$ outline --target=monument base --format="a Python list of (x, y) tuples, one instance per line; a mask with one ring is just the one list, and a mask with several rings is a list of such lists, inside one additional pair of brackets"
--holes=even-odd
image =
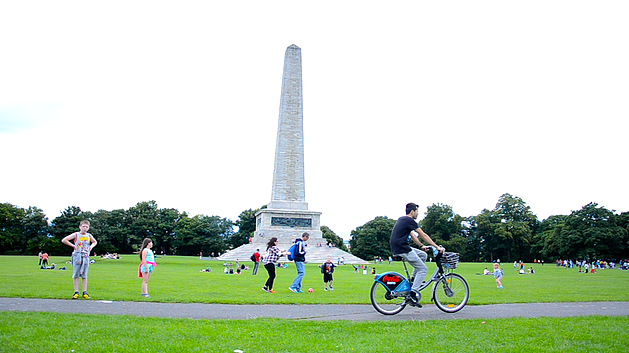
[(256, 229), (251, 243), (265, 245), (271, 237), (277, 237), (281, 244), (290, 244), (294, 239), (298, 238), (305, 232), (310, 233), (310, 242), (320, 243), (324, 242), (320, 228), (320, 220), (321, 212), (317, 212), (305, 210), (287, 209), (273, 209), (268, 208), (259, 210), (256, 214)]

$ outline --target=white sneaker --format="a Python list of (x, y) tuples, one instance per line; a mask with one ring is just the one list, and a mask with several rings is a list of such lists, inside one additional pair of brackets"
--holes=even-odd
[(328, 288), (326, 287), (325, 286), (324, 291), (328, 291)]

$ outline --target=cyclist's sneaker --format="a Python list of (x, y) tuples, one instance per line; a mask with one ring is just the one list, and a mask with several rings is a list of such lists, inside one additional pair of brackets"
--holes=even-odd
[(78, 299), (79, 297), (79, 293), (77, 292), (75, 292), (71, 298), (74, 299)]
[(299, 293), (299, 292), (298, 290), (291, 287), (288, 287), (289, 290), (294, 293)]
[(423, 305), (419, 304), (419, 299), (416, 292), (411, 292), (408, 297), (408, 304), (414, 307), (416, 307), (421, 308), (422, 306)]
[(87, 292), (83, 292), (83, 293), (82, 297), (86, 299), (91, 299), (91, 298)]
[(411, 298), (408, 302), (409, 305), (413, 307), (422, 308), (422, 305), (421, 304), (417, 302), (412, 299)]

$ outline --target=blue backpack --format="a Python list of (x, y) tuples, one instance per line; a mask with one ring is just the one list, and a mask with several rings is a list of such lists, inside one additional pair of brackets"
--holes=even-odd
[(298, 250), (297, 248), (298, 242), (296, 242), (289, 248), (288, 252), (290, 253), (286, 256), (289, 261), (293, 261)]

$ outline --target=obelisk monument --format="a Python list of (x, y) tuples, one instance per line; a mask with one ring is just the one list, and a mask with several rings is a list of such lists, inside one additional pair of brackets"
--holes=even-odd
[(302, 70), (301, 49), (293, 44), (286, 49), (284, 62), (277, 135), (271, 200), (266, 209), (261, 209), (256, 215), (256, 227), (253, 243), (266, 243), (270, 237), (277, 237), (281, 243), (288, 243), (307, 231), (310, 235), (310, 242), (323, 242), (320, 227), (320, 212), (308, 211), (308, 205), (305, 199), (303, 120)]

